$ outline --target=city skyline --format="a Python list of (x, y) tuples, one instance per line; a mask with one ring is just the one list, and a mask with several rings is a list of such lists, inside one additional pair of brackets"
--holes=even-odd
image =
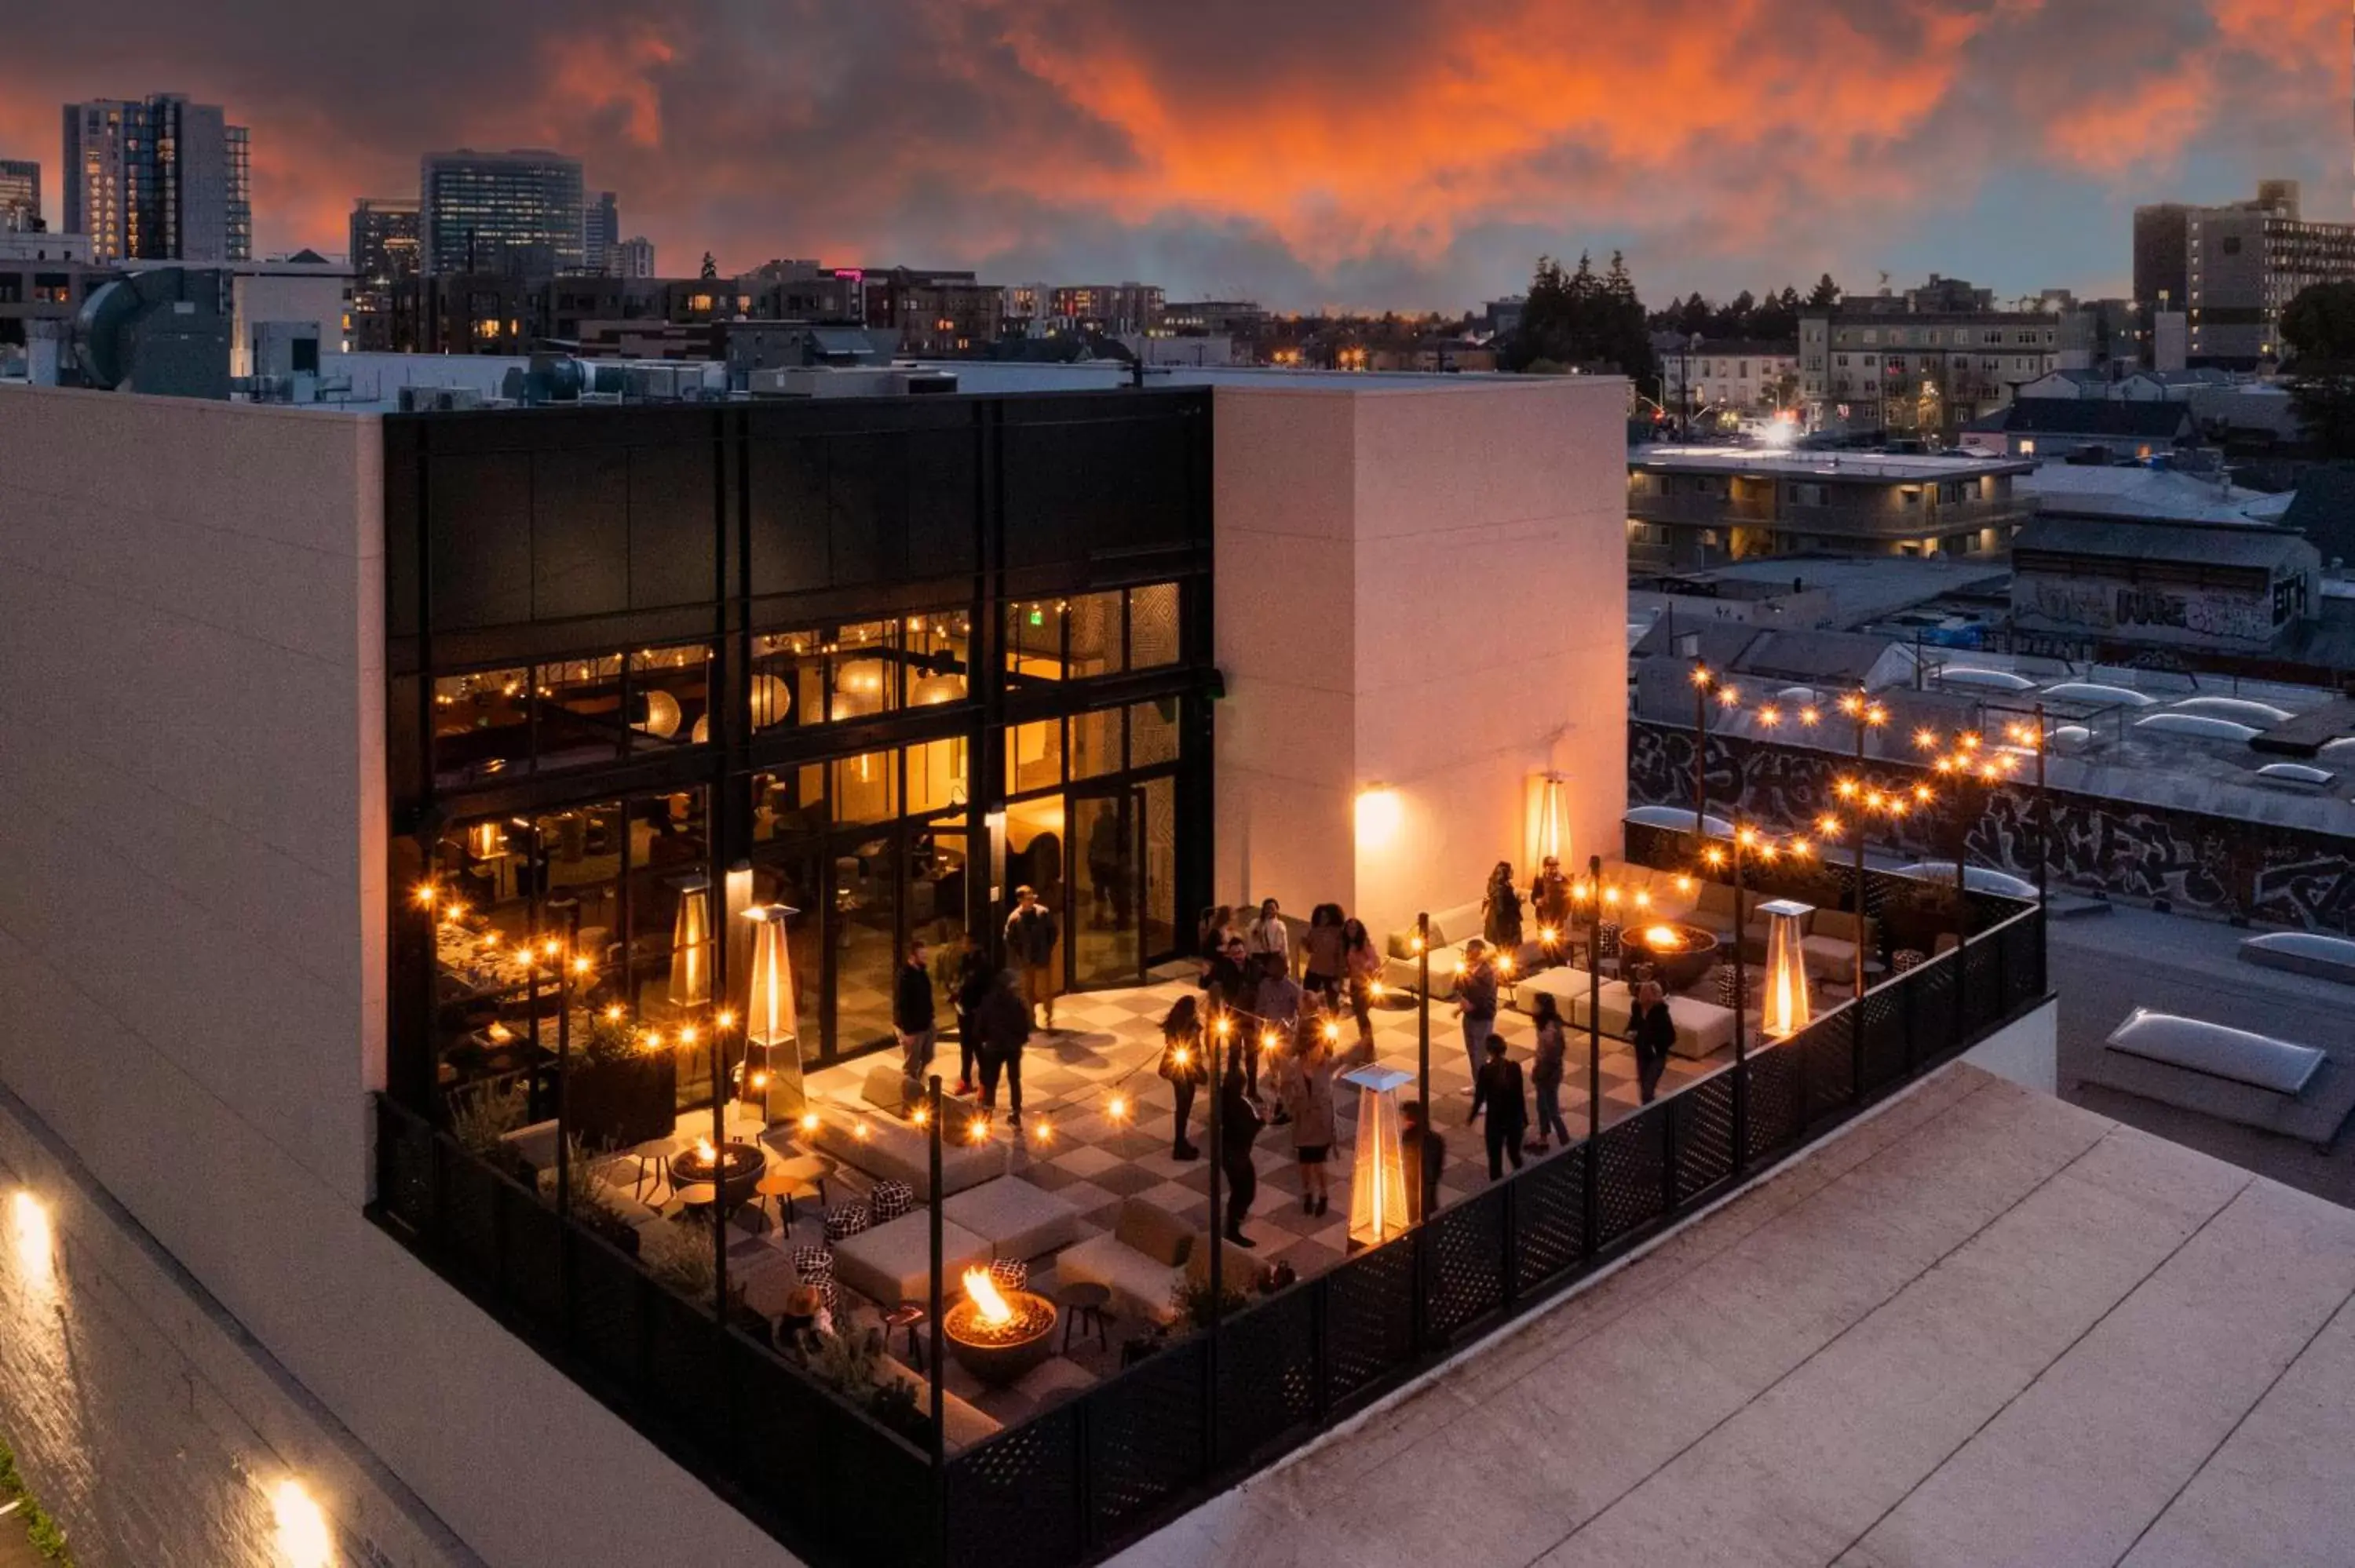
[(56, 7), (21, 29), (0, 75), (0, 154), (55, 161), (57, 103), (108, 90), (185, 90), (254, 125), (257, 242), (270, 251), (334, 240), (357, 195), (405, 188), (421, 152), (448, 146), (558, 148), (632, 207), (632, 226), (673, 256), (713, 251), (729, 270), (784, 255), (973, 267), (998, 279), (1151, 277), (1180, 295), (1252, 293), (1278, 307), (1454, 308), (1520, 286), (1538, 253), (1625, 248), (1649, 297), (1777, 286), (1829, 270), (1852, 291), (1939, 270), (2018, 294), (2048, 285), (2123, 291), (2129, 213), (2138, 201), (2224, 199), (2274, 175), (2303, 180), (2314, 213), (2349, 208), (2348, 18), (2289, 0), (1870, 5), (1602, 7), (1569, 0), (1520, 0), (1466, 17), (1428, 0), (1368, 5), (1119, 11), (975, 4), (666, 17), (629, 0), (481, 11), (423, 5), (414, 26), (360, 47), (329, 9), (266, 4), (208, 23), (145, 0), (106, 24)]

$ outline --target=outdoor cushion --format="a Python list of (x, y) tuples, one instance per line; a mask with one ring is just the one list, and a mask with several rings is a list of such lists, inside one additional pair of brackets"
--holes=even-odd
[(1668, 999), (1671, 1019), (1676, 1026), (1676, 1038), (1671, 1049), (1673, 1054), (1690, 1059), (1702, 1059), (1732, 1047), (1734, 1015), (1731, 1010), (1696, 998), (1672, 996)]
[(1161, 1205), (1132, 1197), (1124, 1202), (1113, 1234), (1124, 1245), (1169, 1268), (1183, 1264), (1192, 1240), (1192, 1232), (1174, 1214)]
[(943, 1212), (947, 1221), (980, 1237), (990, 1245), (992, 1257), (1032, 1258), (1068, 1245), (1080, 1237), (1080, 1213), (1064, 1199), (1018, 1177), (1008, 1176), (970, 1189), (948, 1198)]
[[(887, 1308), (904, 1300), (924, 1300), (930, 1290), (930, 1215), (921, 1212), (843, 1239), (834, 1249), (834, 1279)], [(943, 1226), (943, 1288), (953, 1291), (964, 1269), (987, 1263), (989, 1245), (983, 1238), (944, 1218)]]

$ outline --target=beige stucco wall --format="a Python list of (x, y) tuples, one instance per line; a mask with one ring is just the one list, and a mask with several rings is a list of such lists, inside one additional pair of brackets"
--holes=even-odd
[[(492, 1564), (792, 1559), (364, 1220), (369, 1167), (367, 1093), (383, 1075), (384, 832), (380, 424), (341, 414), (19, 387), (0, 390), (0, 1082), (291, 1379)], [(76, 1459), (27, 1439), (27, 1467), (69, 1524), (146, 1483), (129, 1446)], [(80, 1397), (52, 1368), (22, 1363), (23, 1325), (0, 1320), (0, 1426), (48, 1432), (28, 1402)], [(84, 1557), (88, 1566), (204, 1560), (195, 1535)], [(389, 1503), (334, 1493), (323, 1498), (351, 1541)], [(0, 1188), (46, 1180), (0, 1151)], [(254, 1408), (239, 1418), (268, 1432), (281, 1416)]]
[[(1500, 378), (1354, 389), (1325, 380), (1293, 387), (1220, 387), (1216, 394), (1217, 655), (1230, 694), (1218, 712), (1218, 884), (1220, 897), (1276, 896), (1295, 912), (1335, 899), (1382, 931), (1413, 915), (1476, 899), (1490, 865), (1505, 858), (1524, 876), (1528, 780), (1550, 768), (1567, 774), (1572, 853), (1614, 853), (1625, 794), (1625, 385), (1614, 378)], [(1383, 842), (1359, 839), (1356, 801), (1378, 786), (1396, 803), (1398, 826)]]

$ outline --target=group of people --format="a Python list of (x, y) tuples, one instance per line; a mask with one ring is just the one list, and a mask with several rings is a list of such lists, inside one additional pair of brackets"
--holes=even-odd
[(894, 984), (892, 1019), (902, 1058), (903, 1096), (911, 1104), (923, 1091), (937, 1044), (935, 982), (945, 984), (955, 1013), (960, 1046), (960, 1072), (954, 1093), (963, 1097), (979, 1092), (982, 1109), (994, 1113), (1001, 1080), (1009, 1091), (1009, 1125), (1018, 1128), (1022, 1121), (1021, 1055), (1037, 1026), (1054, 1033), (1056, 944), (1060, 936), (1053, 916), (1029, 886), (1022, 886), (1003, 933), (1009, 966), (998, 970), (968, 933), (960, 942), (946, 973), (935, 975), (932, 948), (922, 937), (911, 940)]
[[(1174, 1086), (1173, 1158), (1187, 1162), (1202, 1157), (1188, 1135), (1198, 1090), (1218, 1075), (1218, 1146), (1212, 1151), (1226, 1182), (1225, 1239), (1246, 1249), (1255, 1245), (1242, 1228), (1258, 1187), (1252, 1150), (1267, 1127), (1288, 1128), (1307, 1215), (1324, 1214), (1330, 1206), (1329, 1164), (1337, 1135), (1336, 1081), (1348, 1063), (1338, 1046), (1344, 1012), (1355, 1022), (1354, 1061), (1374, 1058), (1373, 1010), (1384, 961), (1365, 924), (1330, 903), (1315, 906), (1296, 941), (1273, 897), (1244, 914), (1224, 905), (1204, 912), (1198, 928), (1200, 997), (1182, 996), (1165, 1015), (1158, 1075)], [(1540, 994), (1533, 1006), (1534, 1047), (1527, 1077), (1497, 1027), (1503, 978), (1498, 960), (1521, 949), (1526, 911), (1559, 942), (1572, 921), (1573, 886), (1554, 857), (1547, 857), (1524, 895), (1508, 862), (1496, 865), (1482, 898), (1483, 935), (1468, 939), (1452, 985), (1474, 1088), (1466, 1126), (1482, 1121), (1490, 1178), (1572, 1138), (1560, 1106), (1568, 1050), (1568, 1028), (1552, 994)], [(1053, 915), (1025, 885), (1003, 931), (1009, 967), (998, 970), (967, 935), (946, 974), (936, 978), (928, 944), (913, 941), (894, 989), (893, 1014), (910, 1098), (920, 1093), (936, 1045), (934, 980), (945, 981), (958, 1019), (961, 1061), (957, 1091), (994, 1113), (1001, 1080), (1008, 1087), (1010, 1124), (1022, 1124), (1021, 1056), (1035, 1028), (1054, 1032), (1057, 927)], [(1663, 987), (1647, 980), (1636, 987), (1628, 1027), (1643, 1103), (1653, 1101), (1676, 1035)], [(1446, 1146), (1421, 1100), (1406, 1106), (1412, 1197), (1423, 1208), (1433, 1207)], [(1536, 1096), (1536, 1138), (1529, 1141), (1529, 1088)]]

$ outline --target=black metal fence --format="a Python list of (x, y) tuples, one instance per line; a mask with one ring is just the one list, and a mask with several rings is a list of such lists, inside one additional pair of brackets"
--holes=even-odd
[(559, 1214), (540, 1197), (384, 1095), (377, 1097), (378, 1222), (579, 1383), (798, 1555), (814, 1563), (917, 1563), (936, 1559), (935, 1469), (931, 1455), (845, 1401), (756, 1338), (658, 1283), (637, 1260)]
[(1439, 1213), (1409, 1234), (1241, 1310), (1061, 1404), (940, 1462), (702, 1307), (663, 1288), (631, 1258), (557, 1215), (531, 1192), (464, 1152), (450, 1137), (378, 1097), (378, 1219), (581, 1384), (797, 1553), (816, 1564), (989, 1564), (991, 1568), (1073, 1568), (1108, 1555), (1413, 1378), (1443, 1356), (1546, 1300), (1988, 1034), (2047, 996), (2043, 910), (1998, 899), (1970, 943), (1898, 974), (1787, 1037)]

